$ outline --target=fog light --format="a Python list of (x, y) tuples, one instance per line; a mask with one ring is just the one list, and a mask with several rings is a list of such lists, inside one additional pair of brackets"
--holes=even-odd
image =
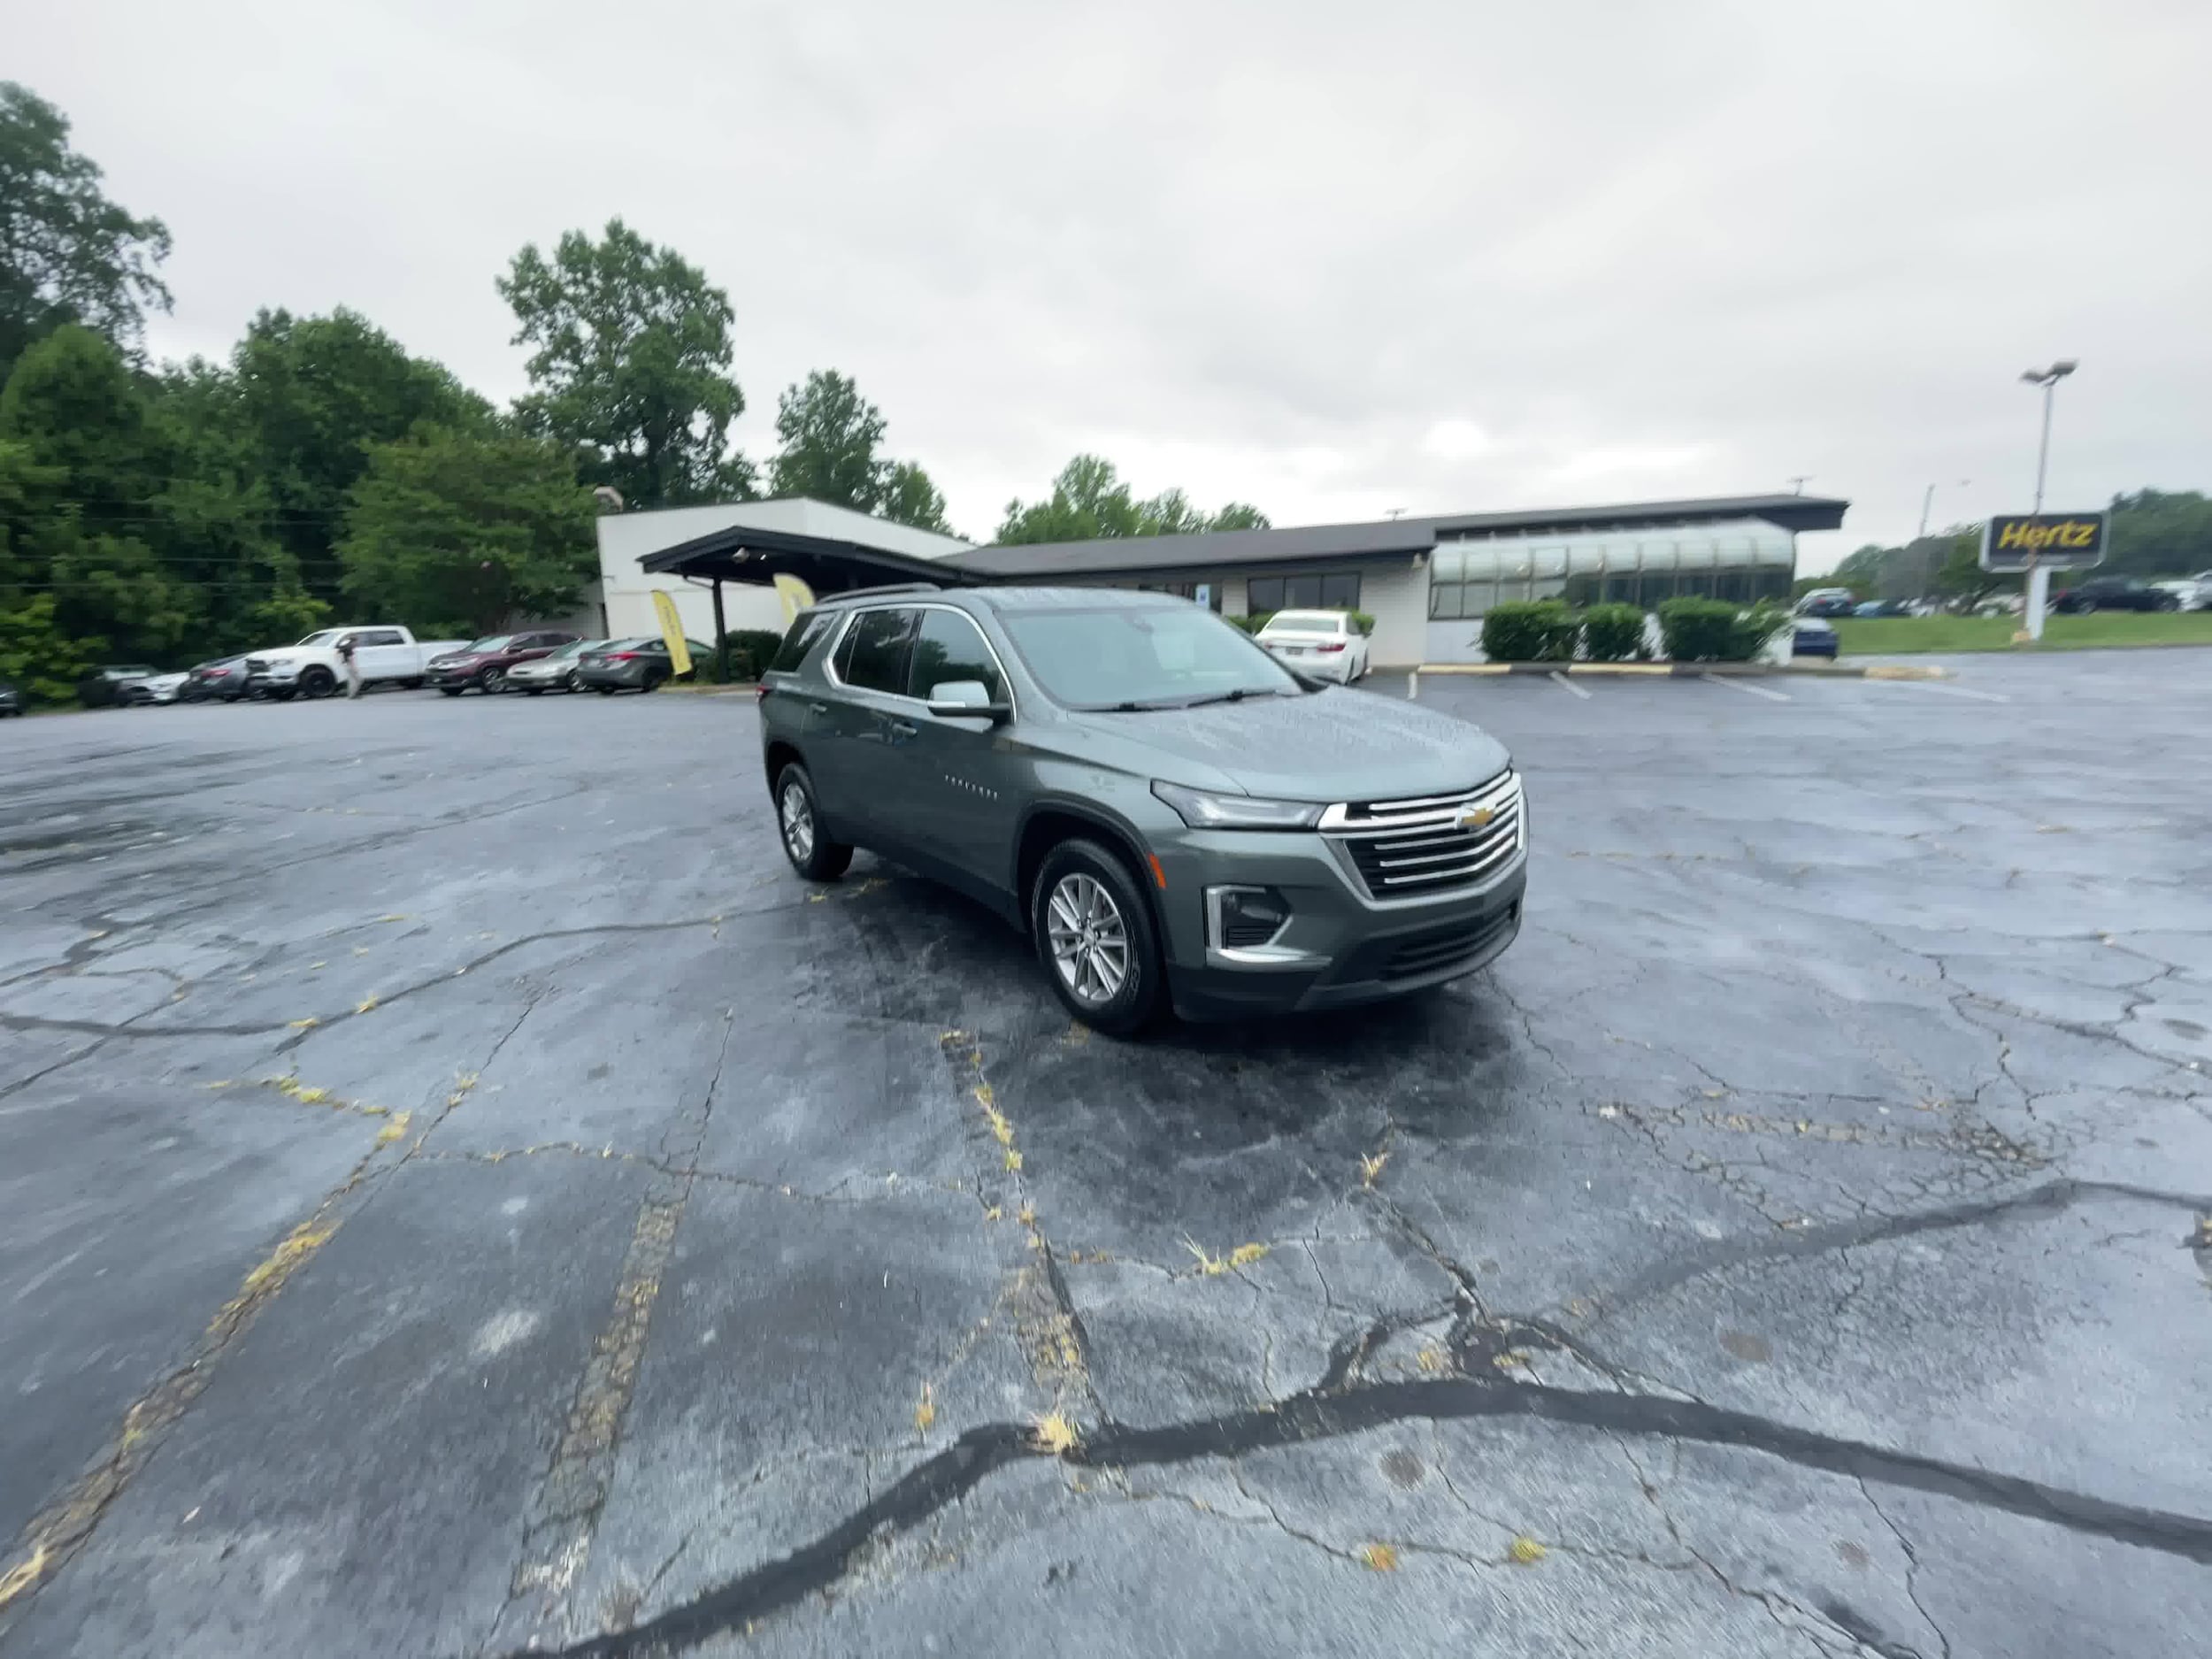
[(1291, 908), (1285, 895), (1271, 887), (1219, 887), (1208, 889), (1216, 945), (1225, 949), (1251, 949), (1268, 945), (1279, 935), (1290, 918)]

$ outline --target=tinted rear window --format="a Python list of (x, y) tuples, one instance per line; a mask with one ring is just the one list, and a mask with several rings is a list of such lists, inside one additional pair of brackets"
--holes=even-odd
[(771, 672), (791, 672), (800, 667), (808, 655), (833, 628), (836, 618), (831, 613), (812, 612), (799, 618), (787, 634), (770, 665)]

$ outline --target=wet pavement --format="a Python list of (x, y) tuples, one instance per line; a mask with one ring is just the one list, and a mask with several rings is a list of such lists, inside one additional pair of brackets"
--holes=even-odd
[(864, 856), (841, 884), (808, 888), (775, 849), (746, 698), (472, 699), (118, 711), (0, 727), (0, 1655), (1009, 1653), (2132, 1655), (2194, 1650), (2212, 1619), (2212, 654), (2154, 652), (1970, 663), (1947, 684), (1655, 681), (1424, 680), (1420, 697), (1493, 728), (1528, 775), (1536, 842), (1524, 935), (1493, 970), (1403, 1005), (1255, 1027), (1172, 1027), (1131, 1045), (1071, 1028), (1020, 941), (974, 906)]

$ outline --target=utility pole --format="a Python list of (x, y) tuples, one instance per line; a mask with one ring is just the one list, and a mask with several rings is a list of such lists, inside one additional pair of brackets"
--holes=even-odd
[(1812, 475), (1791, 475), (1789, 480), (1793, 485), (1793, 494), (1803, 495), (1803, 487)]
[[(1924, 502), (1916, 541), (1924, 539), (1927, 534), (1931, 515), (1932, 497), (1939, 485), (1932, 481), (1926, 487), (1924, 495)], [(1962, 479), (1956, 481), (1956, 488), (1963, 488), (1971, 483), (1971, 480)]]
[[(2039, 521), (2043, 509), (2055, 393), (2057, 383), (2078, 369), (2076, 359), (2055, 360), (2047, 368), (2024, 371), (2020, 378), (2024, 382), (2042, 388), (2044, 398), (2032, 519)], [(2027, 557), (2027, 595), (2024, 620), (2025, 633), (2031, 641), (2039, 642), (2043, 635), (2047, 600), (2049, 572), (2032, 548)]]

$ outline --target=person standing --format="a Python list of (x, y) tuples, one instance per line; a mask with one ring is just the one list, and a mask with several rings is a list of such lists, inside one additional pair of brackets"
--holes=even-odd
[(336, 646), (347, 688), (347, 695), (349, 700), (357, 698), (361, 695), (363, 683), (360, 670), (357, 659), (357, 640), (350, 634), (342, 636)]

